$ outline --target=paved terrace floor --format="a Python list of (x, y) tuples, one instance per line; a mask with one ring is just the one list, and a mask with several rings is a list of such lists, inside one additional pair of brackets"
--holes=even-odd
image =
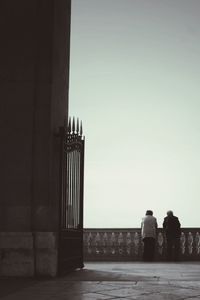
[(7, 300), (45, 300), (49, 299), (70, 300), (97, 300), (116, 299), (120, 300), (125, 299), (150, 300), (173, 300), (180, 299), (195, 300), (200, 299), (200, 262), (196, 263), (113, 263), (110, 262), (106, 263), (87, 263), (84, 269), (75, 271), (68, 275), (61, 278), (37, 280), (29, 279), (0, 279), (0, 299)]

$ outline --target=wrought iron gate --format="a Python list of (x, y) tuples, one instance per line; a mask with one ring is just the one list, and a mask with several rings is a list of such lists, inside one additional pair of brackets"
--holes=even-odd
[(59, 273), (62, 274), (67, 272), (72, 269), (83, 267), (83, 200), (84, 178), (84, 139), (82, 129), (82, 122), (80, 125), (78, 118), (76, 123), (74, 117), (73, 120), (69, 119), (69, 123), (61, 131), (62, 140), (61, 147), (61, 205), (60, 209), (61, 213), (60, 218), (60, 234), (59, 257)]

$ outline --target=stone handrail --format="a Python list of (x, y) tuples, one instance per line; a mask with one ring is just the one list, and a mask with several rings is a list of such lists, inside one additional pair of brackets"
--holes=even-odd
[[(140, 228), (129, 228), (117, 229), (113, 228), (105, 229), (99, 229), (89, 228), (84, 230), (84, 257), (85, 261), (138, 261), (142, 260), (143, 244), (141, 237), (141, 232)], [(180, 260), (188, 260), (192, 261), (200, 260), (200, 228), (182, 228), (182, 231), (180, 239)], [(157, 261), (164, 261), (166, 258), (166, 240), (163, 231), (160, 227), (157, 232), (156, 244), (155, 259)]]

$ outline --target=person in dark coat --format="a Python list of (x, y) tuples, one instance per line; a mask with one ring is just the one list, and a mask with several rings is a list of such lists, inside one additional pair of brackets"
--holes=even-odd
[(179, 221), (178, 217), (174, 216), (172, 211), (171, 210), (167, 212), (167, 217), (164, 218), (163, 226), (164, 232), (166, 236), (167, 244), (167, 260), (172, 261), (177, 261), (179, 260), (180, 244), (181, 229), (181, 225)]

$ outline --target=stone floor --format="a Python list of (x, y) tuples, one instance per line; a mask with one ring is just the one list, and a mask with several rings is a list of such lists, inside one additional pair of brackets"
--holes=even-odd
[(200, 299), (200, 262), (192, 263), (109, 263), (87, 263), (84, 269), (75, 271), (68, 275), (61, 278), (40, 280), (22, 279), (0, 279), (0, 299), (7, 300), (45, 300), (49, 299), (70, 300), (97, 300), (116, 299), (120, 300), (124, 299), (153, 300), (195, 300)]

